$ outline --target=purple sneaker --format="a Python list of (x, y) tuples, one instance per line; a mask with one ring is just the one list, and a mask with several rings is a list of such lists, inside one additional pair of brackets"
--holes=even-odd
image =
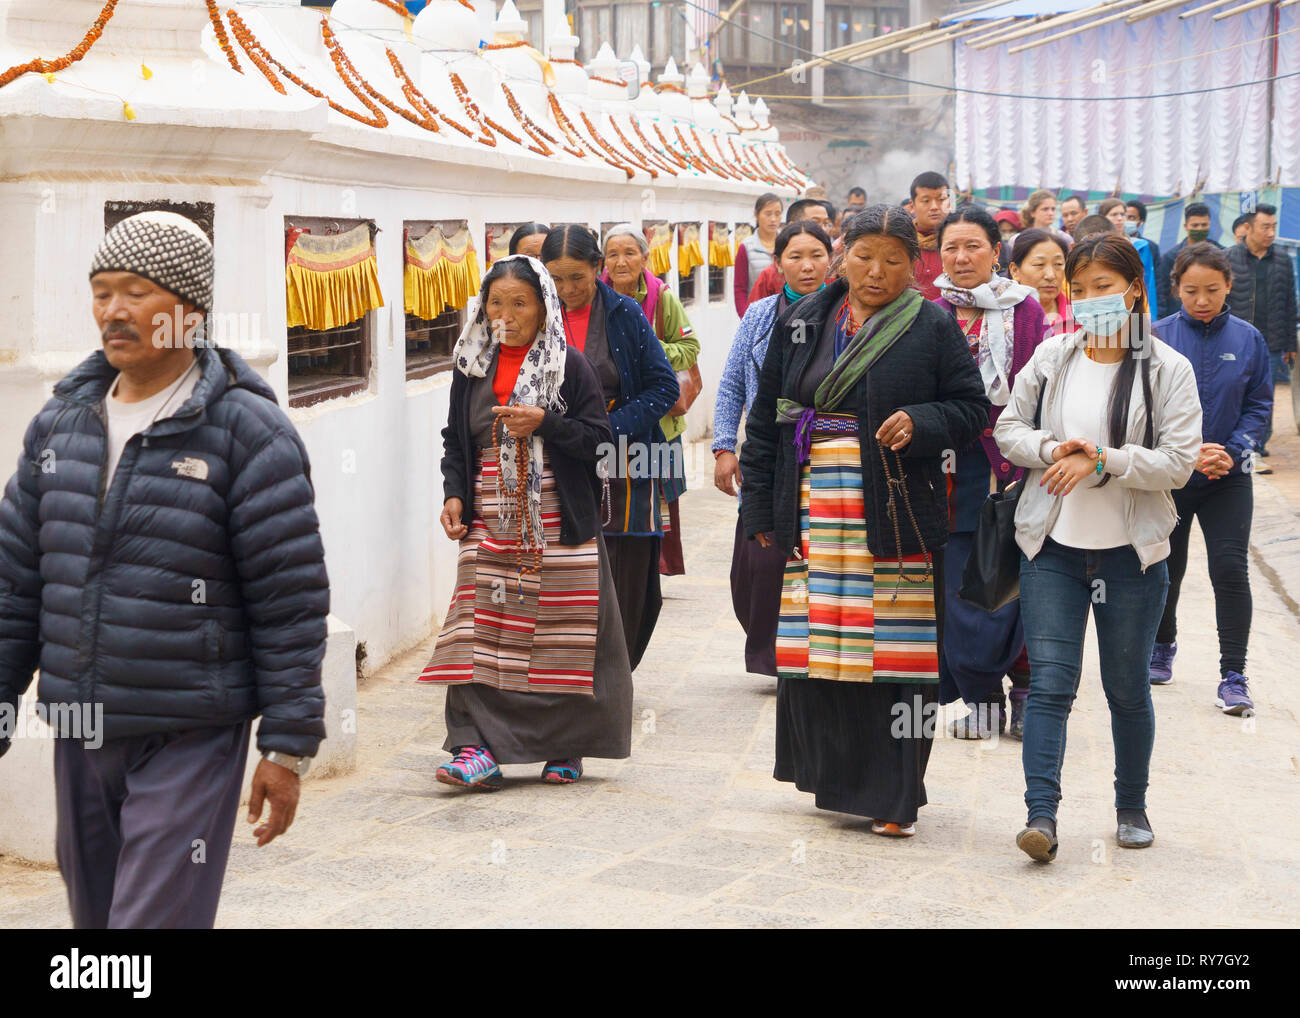
[(1226, 715), (1247, 717), (1253, 716), (1255, 712), (1253, 701), (1249, 695), (1246, 677), (1234, 671), (1228, 671), (1223, 677), (1218, 687), (1216, 704)]
[(1172, 680), (1172, 665), (1177, 649), (1176, 642), (1166, 644), (1158, 642), (1154, 644), (1149, 666), (1149, 680), (1151, 684), (1169, 684)]

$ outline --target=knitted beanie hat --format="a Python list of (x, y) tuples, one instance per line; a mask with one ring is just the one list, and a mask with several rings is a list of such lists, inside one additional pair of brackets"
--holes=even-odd
[(89, 276), (108, 271), (130, 272), (148, 279), (205, 312), (211, 311), (213, 279), (213, 246), (202, 229), (190, 219), (175, 213), (160, 210), (143, 212), (122, 220), (106, 234), (94, 256)]

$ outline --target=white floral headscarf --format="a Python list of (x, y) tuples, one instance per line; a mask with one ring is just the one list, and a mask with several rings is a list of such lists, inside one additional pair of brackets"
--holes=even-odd
[(972, 289), (958, 288), (945, 273), (935, 279), (934, 284), (943, 298), (956, 307), (975, 307), (982, 310), (977, 361), (986, 394), (994, 406), (1005, 406), (1009, 401), (1011, 391), (1008, 379), (1012, 364), (1014, 339), (1014, 310), (1016, 305), (1035, 292), (1032, 288), (1015, 282), (995, 273), (989, 282)]
[[(524, 260), (538, 277), (544, 297), (544, 317), (531, 348), (524, 359), (509, 402), (513, 405), (536, 406), (562, 414), (567, 410), (560, 391), (564, 376), (566, 346), (560, 302), (551, 277), (541, 262), (527, 255), (513, 255), (499, 261)], [(492, 329), (484, 311), (489, 283), (485, 280), (479, 294), (467, 308), (469, 320), (454, 348), (453, 355), (456, 368), (470, 378), (486, 378), (501, 340), (496, 330)], [(505, 527), (513, 523), (518, 489), (517, 440), (496, 423), (493, 427), (502, 428), (499, 445), (500, 457), (497, 481), (500, 526)], [(544, 545), (541, 515), (542, 440), (536, 430), (530, 437), (527, 476), (527, 508), (529, 528), (539, 547)]]

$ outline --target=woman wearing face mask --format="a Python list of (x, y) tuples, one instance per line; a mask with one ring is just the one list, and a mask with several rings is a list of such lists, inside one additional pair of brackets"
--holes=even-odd
[(1009, 267), (1011, 278), (1017, 282), (1033, 288), (1039, 304), (1043, 308), (1049, 336), (1074, 330), (1069, 320), (1069, 303), (1064, 290), (1064, 268), (1068, 249), (1055, 232), (1030, 228), (1018, 236), (1010, 257)]
[[(792, 303), (823, 288), (833, 244), (822, 228), (810, 220), (788, 224), (777, 236), (773, 252), (784, 279), (783, 292), (752, 303), (739, 325), (719, 382), (714, 417), (715, 486), (728, 495), (737, 496), (742, 485), (736, 449), (741, 416), (750, 409), (757, 392), (759, 375), (774, 323)], [(786, 555), (774, 545), (765, 548), (745, 537), (743, 520), (738, 516), (730, 578), (734, 612), (746, 634), (745, 657), (747, 671), (776, 676), (775, 641)]]
[(954, 320), (913, 288), (912, 266), (921, 251), (912, 217), (896, 206), (874, 205), (851, 219), (846, 232), (843, 277), (794, 304), (776, 320), (741, 449), (742, 509), (747, 535), (788, 555), (777, 636), (776, 778), (815, 794), (817, 807), (872, 818), (874, 834), (910, 837), (925, 797), (924, 774), (932, 741), (944, 607), (942, 549), (948, 537), (942, 451), (970, 446), (986, 423), (989, 404), (976, 365)]
[(1122, 237), (1107, 233), (1075, 243), (1066, 262), (1073, 316), (1081, 331), (1045, 339), (1017, 378), (1012, 398), (993, 431), (1004, 456), (1028, 470), (1016, 510), (1016, 539), (1021, 550), (1020, 605), (1031, 668), (1023, 747), (1028, 822), (1016, 845), (1037, 861), (1049, 861), (1057, 851), (1056, 820), (1068, 715), (1080, 682), (1087, 614), (1094, 613), (1103, 687), (1110, 710), (1115, 753), (1117, 840), (1122, 847), (1143, 848), (1154, 840), (1145, 800), (1154, 735), (1154, 719), (1147, 669), (1168, 586), (1166, 563), (1177, 515), (1169, 491), (1184, 486), (1201, 454), (1201, 411), (1195, 377), (1186, 358), (1153, 336), (1146, 314), (1142, 264), (1133, 246)]
[[(617, 292), (637, 301), (654, 330), (675, 372), (688, 371), (696, 362), (700, 347), (690, 322), (677, 296), (646, 267), (650, 250), (644, 234), (627, 223), (615, 225), (606, 233), (604, 245), (604, 273), (601, 278)], [(686, 487), (684, 475), (667, 477), (662, 490), (669, 517), (661, 544), (660, 575), (684, 575), (684, 564), (678, 499)], [(685, 463), (682, 439), (687, 427), (685, 415), (665, 415), (659, 423), (665, 438), (672, 447), (668, 452), (674, 463)]]
[(1126, 204), (1120, 198), (1110, 198), (1102, 201), (1098, 207), (1098, 214), (1111, 222), (1116, 231), (1126, 236), (1138, 252), (1144, 269), (1143, 280), (1145, 291), (1150, 296), (1147, 302), (1151, 320), (1155, 321), (1159, 317), (1158, 292), (1156, 284), (1156, 262), (1150, 244), (1138, 235), (1139, 224), (1128, 220)]
[(684, 477), (684, 463), (673, 463), (659, 421), (680, 396), (676, 376), (639, 303), (618, 293), (598, 278), (602, 256), (597, 236), (584, 225), (555, 226), (544, 240), (541, 259), (553, 279), (563, 307), (562, 320), (567, 345), (582, 351), (595, 369), (607, 404), (613, 447), (601, 450), (599, 467), (606, 482), (602, 498), (601, 518), (632, 668), (636, 669), (652, 636), (662, 604), (659, 565), (663, 529), (660, 508), (663, 487), (673, 476)]
[(743, 317), (749, 304), (749, 291), (760, 275), (773, 262), (773, 245), (781, 224), (782, 214), (782, 201), (775, 193), (767, 193), (757, 199), (754, 206), (756, 229), (737, 248), (733, 273), (733, 293), (737, 314)]
[(449, 418), (443, 436), (444, 531), (460, 544), (455, 592), (434, 652), (419, 680), (446, 684), (446, 748), (456, 755), (435, 773), (439, 782), (481, 792), (503, 788), (500, 765), (545, 761), (542, 780), (565, 785), (581, 777), (583, 757), (625, 758), (629, 755), (632, 684), (621, 620), (614, 605), (613, 579), (599, 529), (600, 485), (595, 468), (598, 447), (612, 437), (595, 371), (577, 351), (566, 350), (559, 299), (547, 273), (535, 259), (513, 255), (495, 262), (484, 279), (476, 308), (455, 347)]
[(1225, 304), (1233, 279), (1226, 253), (1210, 243), (1192, 243), (1178, 253), (1172, 273), (1173, 290), (1181, 301), (1180, 311), (1156, 324), (1162, 339), (1190, 360), (1202, 395), (1203, 424), (1201, 454), (1195, 473), (1184, 487), (1172, 493), (1179, 520), (1172, 535), (1169, 560), (1170, 586), (1148, 671), (1152, 684), (1170, 683), (1176, 648), (1176, 616), (1180, 587), (1185, 572), (1192, 519), (1197, 518), (1205, 541), (1215, 601), (1220, 650), (1220, 677), (1215, 704), (1227, 715), (1249, 716), (1255, 712), (1244, 672), (1252, 609), (1248, 569), (1248, 550), (1253, 507), (1251, 467), (1274, 408), (1267, 343), (1256, 327), (1230, 314)]
[[(987, 424), (977, 442), (956, 454), (955, 471), (947, 474), (949, 540), (944, 550), (945, 600), (945, 641), (940, 650), (940, 700), (945, 703), (961, 699), (971, 712), (953, 722), (948, 732), (958, 739), (988, 739), (1005, 728), (1011, 737), (1021, 738), (1029, 675), (1018, 600), (990, 613), (958, 597), (963, 571), (970, 553), (981, 508), (992, 485), (1003, 488), (1021, 473), (1001, 455), (991, 431), (1009, 398), (1015, 378), (1046, 333), (1043, 311), (1031, 288), (993, 273), (999, 248), (994, 221), (984, 209), (966, 205), (946, 218), (939, 230), (939, 250), (945, 272), (935, 281), (941, 295), (935, 303), (958, 321), (981, 375), (991, 406)], [(1011, 679), (1009, 719), (1002, 678)]]

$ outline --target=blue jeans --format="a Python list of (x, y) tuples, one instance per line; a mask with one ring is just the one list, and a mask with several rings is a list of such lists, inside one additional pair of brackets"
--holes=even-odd
[(1144, 809), (1154, 735), (1154, 713), (1150, 694), (1149, 663), (1168, 588), (1167, 564), (1162, 561), (1142, 571), (1135, 550), (1131, 546), (1095, 551), (1064, 547), (1049, 538), (1033, 561), (1021, 557), (1021, 614), (1030, 663), (1030, 688), (1024, 719), (1023, 760), (1029, 821), (1043, 816), (1054, 821), (1061, 796), (1060, 776), (1065, 753), (1067, 720), (1080, 683), (1085, 632), (1090, 606), (1093, 611), (1098, 640), (1102, 684), (1110, 710), (1115, 759), (1115, 808)]

